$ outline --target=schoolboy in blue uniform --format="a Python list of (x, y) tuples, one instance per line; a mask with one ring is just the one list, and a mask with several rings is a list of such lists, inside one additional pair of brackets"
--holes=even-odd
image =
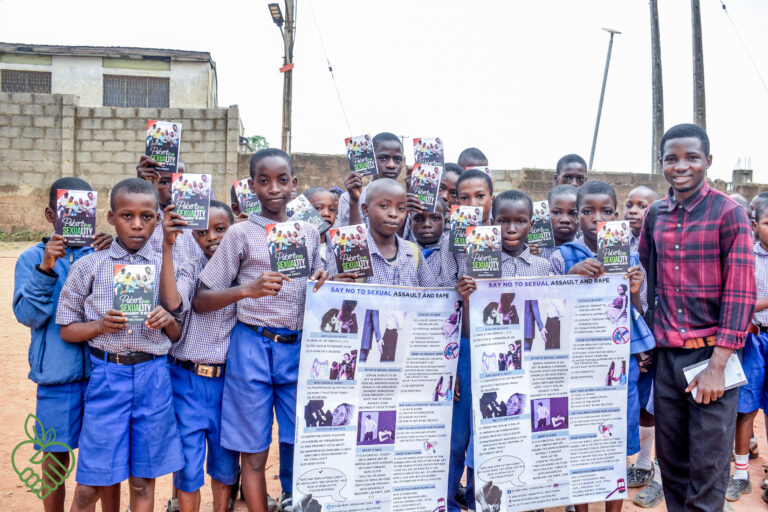
[[(597, 227), (599, 222), (615, 221), (618, 217), (616, 195), (612, 186), (602, 181), (589, 181), (579, 188), (577, 196), (577, 206), (582, 236), (571, 242), (561, 245), (550, 258), (555, 275), (576, 274), (588, 277), (598, 277), (604, 273), (603, 265), (597, 260)], [(632, 455), (640, 451), (639, 430), (640, 400), (639, 391), (639, 383), (641, 368), (645, 368), (650, 362), (649, 352), (655, 347), (655, 341), (647, 326), (638, 313), (646, 310), (645, 273), (640, 265), (637, 253), (630, 253), (630, 261), (632, 266), (625, 275), (630, 281), (631, 301), (634, 309), (630, 308), (630, 318), (632, 337), (630, 341), (630, 353), (628, 385), (627, 430), (627, 454)], [(622, 505), (622, 500), (605, 501), (606, 512), (620, 512)], [(650, 378), (644, 377), (642, 387), (650, 392)], [(587, 512), (588, 504), (576, 505), (577, 512)]]
[[(237, 322), (231, 334), (222, 402), (222, 446), (241, 453), (243, 493), (249, 510), (266, 510), (266, 482), (264, 473), (271, 437), (273, 414), (277, 417), (280, 443), (288, 448), (281, 461), (281, 483), (283, 490), (280, 501), (281, 508), (291, 507), (292, 473), (288, 471), (295, 434), (295, 415), (298, 367), (306, 290), (306, 278), (290, 279), (283, 274), (271, 271), (266, 230), (268, 224), (287, 221), (286, 207), (297, 181), (290, 156), (278, 149), (268, 148), (255, 153), (250, 161), (251, 185), (263, 207), (260, 214), (252, 213), (247, 221), (236, 224), (229, 229), (213, 256), (199, 276), (201, 283), (192, 304), (198, 313), (206, 313), (237, 303)], [(320, 238), (316, 228), (302, 222), (312, 279), (318, 280), (317, 290), (327, 278), (319, 254)]]
[[(31, 342), (29, 350), (30, 379), (37, 384), (36, 416), (45, 429), (53, 429), (56, 433), (56, 440), (73, 449), (77, 449), (81, 430), (85, 390), (91, 370), (86, 343), (68, 344), (61, 339), (59, 325), (55, 323), (55, 314), (59, 296), (72, 264), (84, 256), (96, 251), (108, 249), (113, 237), (102, 233), (96, 233), (90, 246), (70, 248), (63, 236), (55, 234), (23, 252), (16, 263), (14, 284), (13, 309), (17, 320), (31, 329)], [(65, 177), (52, 182), (49, 193), (49, 203), (44, 210), (45, 219), (55, 227), (57, 190), (93, 190), (88, 183), (79, 178)], [(65, 485), (61, 485), (43, 499), (44, 509), (52, 511), (64, 511)], [(119, 510), (119, 484), (102, 498), (102, 509)], [(66, 468), (70, 465), (69, 451), (59, 445), (43, 449), (51, 452), (56, 460)], [(44, 475), (49, 464), (56, 463), (46, 458), (41, 470)]]
[(234, 216), (226, 204), (213, 199), (210, 206), (208, 229), (193, 230), (192, 234), (203, 252), (202, 257), (188, 261), (174, 273), (173, 244), (186, 223), (173, 210), (173, 205), (166, 207), (163, 224), (164, 240), (160, 286), (160, 303), (184, 322), (181, 339), (172, 345), (169, 351), (170, 370), (174, 401), (174, 408), (178, 422), (185, 462), (184, 468), (174, 474), (174, 485), (178, 491), (178, 505), (181, 512), (200, 510), (200, 489), (204, 484), (204, 465), (207, 444), (207, 471), (211, 478), (214, 512), (227, 511), (231, 487), (237, 479), (239, 453), (223, 448), (220, 443), (221, 425), (221, 408), (226, 360), (231, 331), (236, 321), (236, 308), (234, 304), (213, 312), (198, 314), (190, 306), (199, 282), (199, 275), (214, 253), (227, 230), (234, 222)]
[(172, 402), (171, 386), (166, 355), (172, 339), (178, 340), (182, 328), (162, 306), (158, 306), (149, 313), (144, 324), (128, 325), (125, 314), (114, 309), (114, 264), (139, 264), (154, 268), (155, 277), (160, 266), (160, 255), (154, 252), (148, 242), (158, 220), (156, 190), (147, 181), (131, 178), (119, 182), (111, 191), (108, 222), (114, 226), (117, 234), (109, 249), (88, 255), (74, 263), (60, 296), (55, 323), (61, 325), (61, 338), (68, 343), (89, 342), (93, 369), (87, 389), (76, 479), (77, 484), (72, 511), (90, 511), (103, 489), (130, 477), (130, 507), (133, 512), (153, 511), (155, 478), (183, 468), (183, 458)]
[(441, 269), (441, 260), (440, 256), (441, 240), (444, 234), (446, 211), (446, 204), (442, 198), (438, 197), (436, 200), (435, 210), (431, 212), (416, 211), (411, 213), (410, 218), (410, 224), (413, 235), (420, 247), (424, 258), (426, 262), (430, 267), (436, 278), (440, 281)]

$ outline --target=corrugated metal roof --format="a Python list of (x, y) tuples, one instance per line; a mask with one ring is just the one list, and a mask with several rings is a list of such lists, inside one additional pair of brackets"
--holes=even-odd
[(209, 62), (215, 66), (209, 52), (205, 52), (181, 50), (149, 48), (120, 47), (85, 46), (47, 45), (0, 42), (0, 53), (36, 55), (49, 55), (53, 56), (60, 55), (142, 59), (167, 58), (173, 61), (202, 62)]

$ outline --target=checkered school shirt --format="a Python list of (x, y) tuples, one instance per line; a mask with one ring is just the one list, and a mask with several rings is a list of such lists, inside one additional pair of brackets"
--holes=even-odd
[[(266, 226), (275, 222), (254, 212), (249, 215), (248, 221), (236, 223), (228, 229), (214, 255), (200, 274), (200, 281), (212, 290), (220, 290), (256, 280), (265, 272), (271, 270), (266, 231)], [(293, 330), (301, 330), (303, 323), (303, 318), (306, 295), (306, 278), (294, 278), (289, 282), (283, 282), (279, 295), (243, 299), (237, 302), (237, 320), (251, 326), (282, 327)], [(323, 268), (319, 253), (320, 237), (316, 228), (303, 221), (296, 221), (301, 222), (306, 238), (306, 245), (309, 261), (310, 275)]]
[(630, 251), (633, 252), (639, 253), (639, 237), (637, 237), (633, 234), (631, 234), (630, 237)]
[(444, 234), (438, 242), (425, 246), (421, 247), (423, 255), (425, 251), (429, 254), (425, 258), (426, 263), (428, 264), (438, 282), (440, 282), (440, 278), (442, 269), (441, 265), (440, 248), (441, 250), (442, 238), (446, 236)]
[[(412, 245), (397, 235), (398, 253), (394, 264), (390, 264), (382, 255), (372, 236), (369, 234), (368, 241), (374, 275), (366, 278), (365, 283), (372, 284), (417, 287), (437, 287), (439, 284), (431, 269), (422, 256), (421, 261), (417, 268)], [(328, 271), (332, 275), (339, 274), (335, 265), (329, 265)]]
[(547, 260), (550, 260), (551, 256), (556, 252), (557, 248), (557, 246), (553, 246), (555, 247), (547, 247), (539, 248), (540, 252), (539, 256)]
[(225, 364), (230, 340), (230, 334), (236, 322), (237, 307), (235, 303), (218, 310), (206, 313), (196, 313), (191, 306), (192, 300), (199, 284), (200, 273), (210, 260), (204, 255), (199, 258), (187, 262), (176, 272), (176, 279), (178, 291), (182, 299), (182, 312), (179, 316), (183, 321), (183, 328), (182, 335), (179, 341), (172, 344), (168, 354), (178, 359), (205, 364)]
[[(342, 227), (350, 225), (350, 201), (349, 192), (345, 191), (339, 198), (336, 224), (340, 227)], [(368, 221), (367, 216), (364, 215), (362, 211), (362, 204), (366, 202), (368, 184), (362, 188), (359, 201), (360, 217), (363, 223), (368, 227)]]
[[(177, 236), (173, 249), (173, 257), (176, 268), (180, 267), (187, 261), (203, 256), (203, 253), (196, 241), (190, 229), (185, 229), (181, 234)], [(163, 209), (158, 210), (161, 219), (155, 228), (149, 240), (153, 250), (158, 254), (162, 254), (163, 242), (163, 235), (162, 220), (164, 217)]]
[[(747, 329), (753, 317), (756, 297), (755, 260), (750, 222), (744, 209), (726, 195), (712, 188), (705, 182), (697, 192), (682, 203), (676, 202), (671, 188), (666, 197), (661, 200), (653, 236), (656, 252), (658, 304), (654, 320), (653, 331), (659, 347), (682, 347), (687, 339), (716, 335), (716, 345), (732, 349), (741, 348), (744, 344)], [(646, 214), (640, 238), (640, 259), (645, 268), (649, 261), (650, 240), (648, 218)]]
[[(73, 264), (61, 293), (56, 313), (56, 323), (64, 326), (72, 323), (94, 321), (103, 318), (107, 311), (114, 309), (114, 289), (113, 284), (115, 264), (139, 264), (152, 266), (155, 270), (155, 304), (158, 304), (158, 277), (161, 264), (161, 256), (153, 250), (148, 242), (137, 253), (131, 254), (121, 247), (116, 238), (108, 250), (94, 252), (78, 260)], [(138, 351), (158, 355), (165, 355), (172, 343), (162, 330), (149, 329), (143, 324), (131, 324), (116, 333), (99, 335), (87, 341), (90, 346), (112, 353), (124, 353)]]
[[(768, 297), (768, 252), (763, 249), (759, 242), (754, 243), (755, 261), (755, 274), (758, 298)], [(754, 313), (754, 322), (759, 325), (764, 327), (768, 327), (768, 309)]]

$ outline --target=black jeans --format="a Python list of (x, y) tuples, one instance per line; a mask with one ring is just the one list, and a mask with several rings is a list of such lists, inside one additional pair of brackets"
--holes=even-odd
[(727, 390), (721, 398), (707, 405), (695, 403), (691, 394), (684, 392), (688, 384), (683, 373), (683, 368), (711, 357), (714, 347), (706, 347), (701, 349), (657, 349), (656, 368), (654, 384), (654, 400), (657, 455), (662, 475), (664, 495), (668, 512), (722, 512), (730, 469), (730, 459), (734, 439), (739, 388)]

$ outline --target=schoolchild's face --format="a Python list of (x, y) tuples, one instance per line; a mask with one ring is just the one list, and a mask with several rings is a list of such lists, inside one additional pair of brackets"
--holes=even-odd
[(578, 188), (584, 184), (587, 180), (587, 170), (586, 166), (578, 162), (571, 162), (563, 165), (555, 177), (555, 185), (565, 184), (569, 184)]
[(768, 210), (765, 210), (761, 216), (758, 220), (752, 222), (753, 229), (760, 243), (764, 250), (768, 250)]
[(528, 233), (532, 225), (532, 221), (528, 203), (523, 201), (511, 201), (507, 200), (498, 205), (494, 222), (500, 226), (502, 241), (502, 249), (507, 253), (511, 255), (516, 256), (523, 252), (527, 239)]
[(701, 186), (705, 179), (707, 170), (712, 162), (712, 156), (704, 154), (701, 141), (695, 137), (684, 137), (667, 140), (664, 146), (662, 156), (662, 167), (665, 178), (677, 195), (689, 196)]
[(581, 229), (585, 236), (591, 240), (597, 240), (598, 223), (613, 221), (618, 218), (618, 214), (615, 203), (611, 196), (607, 194), (589, 194), (584, 197), (579, 208), (579, 221)]
[(444, 174), (439, 186), (438, 194), (446, 203), (449, 208), (454, 205), (458, 204), (456, 194), (456, 182), (459, 176), (453, 172), (449, 172)]
[(437, 207), (435, 212), (416, 212), (411, 215), (411, 227), (417, 240), (422, 246), (437, 243), (440, 239), (442, 235), (444, 227), (444, 215), (441, 208)]
[(397, 179), (402, 171), (404, 159), (403, 154), (403, 147), (399, 142), (391, 141), (384, 141), (375, 146), (374, 150), (376, 155), (377, 177), (384, 177), (393, 179)]
[(636, 191), (629, 194), (625, 207), (624, 219), (628, 221), (631, 228), (635, 236), (639, 235), (647, 208), (652, 204), (654, 197), (652, 193), (648, 191)]
[(163, 209), (171, 203), (172, 197), (172, 177), (171, 173), (159, 172), (160, 176), (154, 187), (157, 189), (160, 208)]
[(387, 237), (393, 236), (398, 231), (405, 220), (407, 215), (407, 202), (405, 190), (401, 188), (392, 186), (378, 189), (373, 196), (369, 195), (363, 205), (363, 213), (369, 217), (370, 230), (382, 236)]
[(309, 201), (323, 220), (330, 226), (335, 223), (337, 212), (336, 202), (334, 196), (329, 192), (316, 192)]
[(220, 208), (211, 208), (209, 214), (209, 224), (208, 229), (198, 230), (193, 230), (194, 239), (202, 250), (206, 257), (211, 258), (218, 247), (222, 238), (230, 226), (230, 219), (226, 212)]
[(256, 195), (261, 204), (263, 213), (267, 213), (266, 217), (273, 216), (279, 216), (284, 214), (287, 203), (292, 199), (292, 191), (297, 183), (296, 177), (292, 175), (289, 162), (278, 156), (270, 156), (258, 161), (252, 173), (253, 177), (249, 179), (249, 185)]
[(477, 206), (483, 208), (483, 214), (482, 224), (487, 224), (490, 218), (491, 208), (494, 197), (490, 192), (486, 180), (479, 178), (473, 178), (462, 181), (457, 191), (457, 196), (459, 204), (465, 206)]
[(109, 210), (107, 217), (108, 222), (115, 227), (118, 243), (128, 252), (135, 253), (145, 245), (151, 236), (159, 220), (159, 215), (157, 209), (157, 202), (154, 195), (139, 193), (124, 192), (118, 192), (114, 199), (114, 207)]
[(554, 196), (550, 205), (550, 217), (554, 233), (553, 234), (556, 241), (568, 242), (572, 240), (578, 228), (578, 211), (576, 205), (576, 196), (570, 195), (562, 195)]

